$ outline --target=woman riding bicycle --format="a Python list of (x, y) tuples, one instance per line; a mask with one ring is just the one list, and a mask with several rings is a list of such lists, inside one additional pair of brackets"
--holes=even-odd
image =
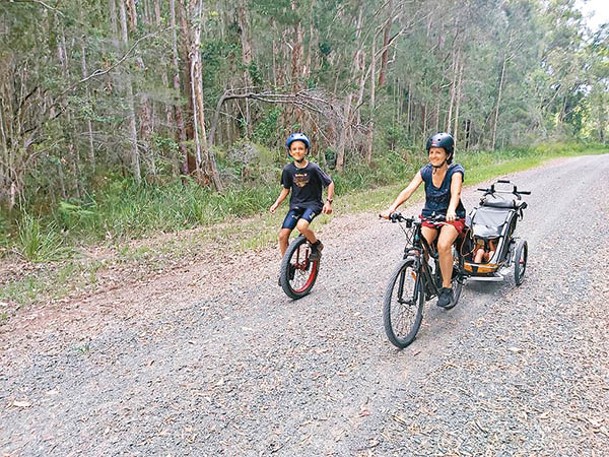
[[(437, 239), (437, 248), (442, 279), (442, 288), (439, 295), (437, 305), (445, 308), (450, 306), (454, 299), (451, 283), (453, 268), (452, 246), (465, 227), (465, 219), (466, 211), (460, 199), (465, 170), (460, 164), (452, 164), (454, 153), (454, 138), (448, 133), (437, 133), (428, 139), (426, 145), (429, 161), (427, 165), (420, 169), (406, 188), (402, 190), (390, 207), (381, 216), (387, 219), (403, 203), (408, 200), (421, 184), (425, 182), (425, 205), (422, 211), (422, 234), (430, 245)], [(444, 216), (445, 222), (436, 222), (426, 219)]]

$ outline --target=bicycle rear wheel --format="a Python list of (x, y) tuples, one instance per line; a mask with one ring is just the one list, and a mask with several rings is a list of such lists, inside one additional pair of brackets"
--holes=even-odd
[(310, 292), (316, 281), (319, 269), (320, 260), (312, 261), (309, 258), (311, 253), (311, 249), (306, 239), (302, 236), (298, 236), (289, 246), (282, 260), (280, 270), (280, 283), (283, 290), (289, 298), (296, 299), (302, 298)]
[(383, 317), (385, 332), (390, 342), (399, 348), (405, 348), (414, 340), (422, 322), (422, 314), (424, 302), (424, 293), (422, 285), (422, 280), (414, 258), (407, 258), (399, 263), (392, 275), (386, 289), (384, 300)]

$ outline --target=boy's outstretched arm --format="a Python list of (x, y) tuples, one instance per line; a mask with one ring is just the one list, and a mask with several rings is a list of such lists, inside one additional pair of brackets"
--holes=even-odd
[(282, 188), (282, 190), (276, 200), (273, 204), (269, 209), (271, 213), (274, 213), (275, 211), (284, 200), (289, 195), (290, 189), (286, 188)]
[(332, 204), (334, 197), (334, 182), (332, 182), (328, 185), (327, 190), (327, 198), (324, 204), (323, 211), (322, 209), (323, 214), (331, 214), (333, 210), (332, 208)]

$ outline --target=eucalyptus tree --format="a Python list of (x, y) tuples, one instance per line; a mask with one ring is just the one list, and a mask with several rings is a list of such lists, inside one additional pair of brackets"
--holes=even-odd
[[(2, 42), (0, 58), (2, 62), (0, 85), (2, 94), (1, 147), (3, 157), (0, 167), (1, 185), (0, 198), (9, 209), (22, 199), (36, 195), (40, 198), (53, 198), (58, 188), (62, 198), (81, 195), (80, 177), (85, 167), (80, 153), (82, 134), (78, 125), (85, 117), (90, 104), (83, 90), (90, 78), (85, 43), (89, 33), (94, 34), (95, 27), (81, 21), (82, 16), (77, 14), (74, 2), (67, 2), (61, 10), (41, 2), (31, 3), (2, 2), (0, 6), (0, 17)], [(92, 126), (88, 123), (88, 157), (91, 164), (95, 155), (91, 145)], [(90, 15), (94, 24), (99, 17), (99, 10), (91, 7)], [(42, 189), (52, 192), (38, 192)]]
[(542, 15), (542, 23), (546, 32), (541, 59), (541, 66), (547, 80), (547, 85), (542, 107), (542, 115), (551, 132), (564, 137), (574, 133), (573, 126), (568, 121), (574, 107), (578, 105), (582, 98), (583, 94), (582, 90), (585, 82), (583, 71), (585, 67), (582, 59), (585, 42), (585, 27), (581, 13), (576, 9), (574, 0), (556, 0), (547, 4)]
[(602, 143), (607, 143), (609, 139), (607, 134), (609, 127), (609, 109), (607, 108), (609, 104), (609, 23), (603, 25), (591, 38), (590, 42), (586, 49), (587, 62), (586, 71), (588, 96), (584, 107), (587, 124), (584, 128), (584, 134)]

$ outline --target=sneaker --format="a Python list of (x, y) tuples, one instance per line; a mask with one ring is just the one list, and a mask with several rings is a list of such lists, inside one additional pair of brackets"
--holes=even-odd
[(316, 241), (318, 242), (311, 244), (310, 243), (311, 250), (310, 257), (309, 255), (309, 260), (314, 261), (318, 261), (321, 257), (321, 251), (322, 251), (324, 247), (323, 243), (319, 240)]
[(446, 308), (450, 306), (453, 302), (454, 301), (454, 297), (452, 288), (445, 288), (443, 287), (440, 292), (437, 303), (437, 306), (444, 308)]

